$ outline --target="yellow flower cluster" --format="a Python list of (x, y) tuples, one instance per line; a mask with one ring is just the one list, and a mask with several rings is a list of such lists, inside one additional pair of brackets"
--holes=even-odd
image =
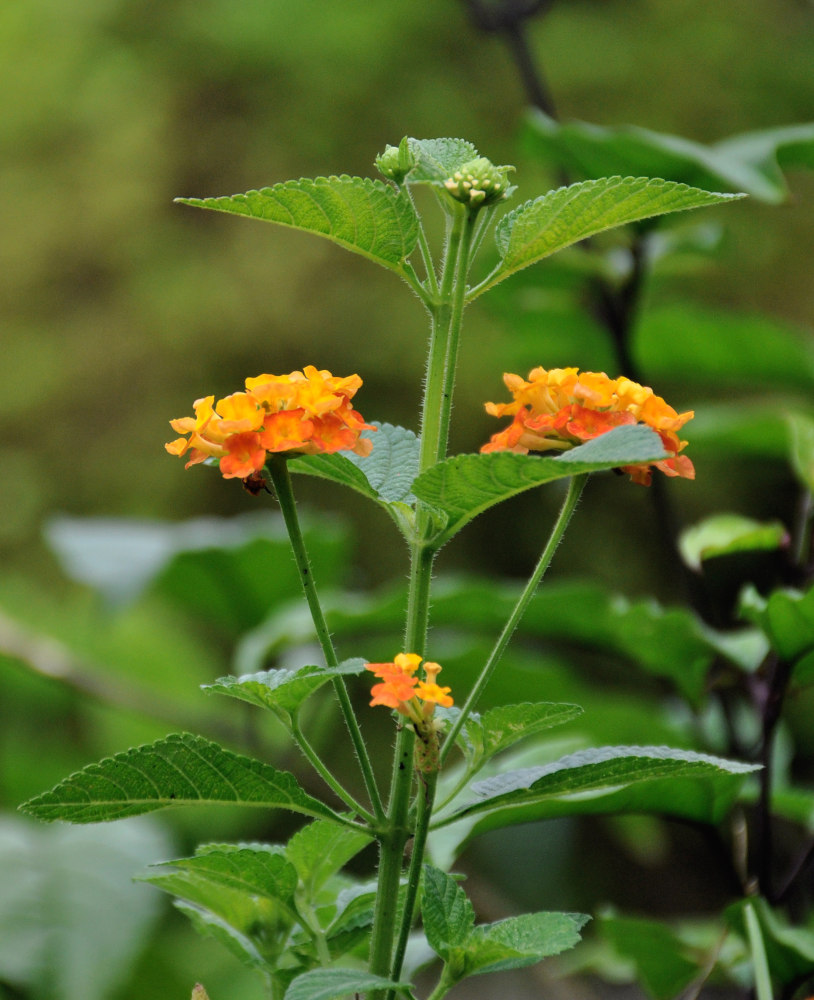
[(515, 374), (504, 374), (504, 382), (514, 398), (510, 403), (486, 403), (486, 411), (495, 417), (512, 416), (513, 422), (481, 448), (482, 452), (508, 450), (520, 453), (568, 449), (622, 425), (642, 423), (656, 431), (670, 457), (653, 463), (624, 467), (634, 482), (649, 485), (654, 467), (668, 475), (693, 479), (695, 474), (690, 458), (679, 454), (688, 442), (679, 439), (677, 431), (694, 415), (691, 410), (680, 414), (649, 388), (624, 377), (611, 379), (605, 373), (579, 372), (578, 368), (546, 369), (539, 367), (531, 370), (527, 380)]
[(170, 454), (188, 457), (186, 467), (217, 457), (223, 477), (246, 479), (260, 472), (265, 464), (267, 453), (289, 453), (312, 454), (351, 450), (360, 455), (369, 454), (373, 442), (360, 436), (362, 430), (373, 429), (351, 405), (350, 401), (362, 383), (360, 376), (335, 377), (329, 371), (308, 366), (284, 376), (266, 374), (245, 380), (246, 389), (214, 402), (214, 395), (201, 398), (194, 403), (195, 416), (170, 420), (171, 427), (182, 436), (164, 446)]

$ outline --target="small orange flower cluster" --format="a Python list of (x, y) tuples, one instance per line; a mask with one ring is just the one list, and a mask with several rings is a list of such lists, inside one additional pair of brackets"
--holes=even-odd
[(363, 382), (359, 376), (333, 377), (329, 371), (307, 366), (303, 370), (280, 376), (267, 374), (245, 379), (246, 391), (233, 393), (214, 404), (214, 395), (199, 399), (194, 404), (195, 416), (171, 420), (172, 429), (183, 436), (165, 445), (170, 454), (189, 457), (186, 467), (214, 458), (218, 459), (223, 477), (245, 479), (263, 470), (268, 452), (311, 454), (351, 450), (363, 456), (370, 453), (372, 442), (359, 436), (362, 430), (371, 428), (349, 402)]
[(500, 404), (486, 403), (486, 411), (495, 417), (513, 416), (513, 422), (481, 448), (482, 452), (506, 450), (524, 454), (530, 451), (564, 450), (589, 440), (621, 425), (644, 423), (658, 433), (669, 458), (652, 463), (625, 467), (634, 482), (649, 486), (652, 466), (668, 475), (693, 479), (695, 475), (693, 464), (688, 457), (679, 454), (688, 442), (679, 439), (677, 432), (694, 414), (690, 411), (679, 414), (651, 389), (623, 377), (612, 379), (603, 373), (579, 372), (578, 368), (546, 369), (539, 367), (531, 371), (527, 381), (514, 374), (504, 374), (504, 381), (514, 398), (513, 402)]
[(383, 681), (373, 686), (371, 706), (382, 705), (395, 710), (420, 725), (432, 716), (436, 705), (450, 708), (453, 704), (449, 687), (440, 687), (435, 680), (442, 668), (439, 664), (427, 661), (423, 665), (425, 680), (418, 679), (416, 673), (423, 657), (410, 653), (399, 653), (391, 663), (368, 663), (365, 667)]

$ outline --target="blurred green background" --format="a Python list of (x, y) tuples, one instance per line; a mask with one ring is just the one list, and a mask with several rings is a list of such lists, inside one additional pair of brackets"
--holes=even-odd
[[(234, 635), (254, 620), (198, 632), (158, 594), (118, 614), (89, 588), (69, 582), (46, 542), (43, 528), (57, 514), (175, 520), (258, 509), (261, 503), (206, 469), (185, 470), (163, 451), (169, 419), (189, 413), (195, 397), (234, 392), (246, 376), (314, 364), (365, 379), (356, 401), (365, 417), (416, 427), (426, 333), (422, 307), (392, 275), (309, 236), (174, 205), (173, 196), (231, 194), (294, 177), (338, 173), (372, 175), (374, 155), (405, 135), (466, 137), (496, 163), (514, 163), (521, 201), (560, 183), (520, 139), (527, 104), (517, 68), (501, 38), (477, 31), (461, 1), (279, 3), (274, 0), (88, 0), (72, 5), (46, 0), (11, 0), (0, 7), (0, 179), (0, 310), (2, 315), (0, 481), (0, 611), (29, 629), (22, 655), (0, 658), (0, 801), (8, 810), (87, 761), (185, 725), (217, 737), (248, 724), (201, 697), (196, 686), (228, 671)], [(529, 24), (530, 43), (562, 117), (610, 125), (629, 123), (703, 142), (814, 118), (814, 5), (803, 0), (756, 0), (736, 8), (723, 0), (562, 0)], [(811, 358), (814, 174), (789, 173), (790, 198), (779, 206), (752, 200), (708, 212), (725, 233), (713, 256), (666, 269), (649, 283), (644, 303), (655, 311), (683, 300), (728, 317), (771, 316), (749, 377), (689, 384), (679, 375), (652, 384), (679, 409), (743, 401), (768, 391), (779, 409), (811, 402), (812, 370), (791, 381), (771, 374), (787, 341)], [(496, 427), (483, 412), (483, 400), (503, 398), (502, 371), (571, 363), (598, 370), (613, 363), (606, 344), (573, 319), (552, 330), (520, 308), (545, 281), (546, 263), (518, 277), (516, 288), (478, 302), (467, 314), (453, 430), (454, 450), (475, 450)], [(659, 556), (649, 493), (614, 481), (596, 483), (554, 567), (560, 578), (589, 576), (633, 597), (650, 590), (667, 602), (679, 596), (675, 568)], [(684, 524), (723, 508), (756, 517), (792, 518), (793, 485), (773, 423), (728, 455), (702, 434), (695, 458), (699, 481), (667, 484)], [(402, 548), (388, 524), (344, 496), (305, 480), (298, 486), (311, 515), (334, 533), (324, 573), (363, 591), (405, 573)], [(119, 998), (183, 996), (195, 976), (206, 977), (213, 999), (259, 996), (257, 985), (179, 922), (164, 915), (166, 931), (119, 988)], [(440, 570), (520, 575), (529, 569), (557, 498), (525, 497), (477, 522), (440, 560)], [(206, 817), (206, 837), (267, 835), (239, 820)], [(38, 673), (29, 668), (36, 634), (65, 643)], [(199, 838), (197, 817), (175, 820), (176, 851)], [(62, 681), (42, 676), (67, 648), (75, 658)], [(45, 978), (32, 996), (66, 996)], [(681, 328), (671, 338), (670, 355), (681, 353)]]

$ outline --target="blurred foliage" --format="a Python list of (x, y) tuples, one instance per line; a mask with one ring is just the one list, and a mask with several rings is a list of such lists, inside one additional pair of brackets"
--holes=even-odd
[[(185, 727), (295, 767), (279, 731), (262, 729), (248, 706), (206, 699), (196, 688), (228, 672), (237, 639), (266, 628), (261, 603), (293, 592), (287, 551), (271, 529), (231, 551), (213, 526), (197, 549), (152, 520), (245, 512), (257, 501), (203, 469), (184, 474), (162, 451), (169, 420), (205, 392), (226, 393), (248, 373), (318, 364), (364, 376), (360, 405), (368, 416), (414, 426), (424, 349), (424, 318), (393, 278), (319, 241), (173, 205), (172, 197), (228, 194), (303, 175), (371, 172), (374, 155), (403, 135), (466, 135), (496, 161), (517, 163), (521, 199), (561, 179), (528, 140), (523, 92), (507, 49), (474, 29), (463, 3), (268, 2), (88, 0), (69, 9), (50, 0), (29, 0), (0, 8), (0, 84), (8, 96), (0, 123), (0, 181), (6, 194), (0, 240), (1, 511), (0, 802), (9, 809), (89, 760)], [(679, 407), (699, 411), (688, 431), (699, 480), (669, 489), (686, 525), (720, 511), (791, 526), (796, 493), (785, 411), (796, 410), (797, 444), (810, 422), (814, 366), (811, 336), (814, 175), (788, 172), (789, 200), (778, 206), (751, 200), (657, 234), (632, 348), (642, 374)], [(801, 0), (756, 0), (734, 14), (723, 0), (561, 0), (529, 29), (561, 116), (610, 127), (628, 123), (710, 145), (741, 133), (808, 121), (814, 102), (814, 8)], [(551, 597), (567, 609), (593, 607), (594, 640), (569, 646), (568, 615), (553, 635), (544, 608), (505, 662), (488, 703), (532, 695), (580, 702), (587, 716), (556, 750), (563, 753), (597, 739), (723, 748), (729, 722), (710, 704), (695, 718), (676, 701), (669, 676), (684, 655), (694, 657), (679, 687), (696, 697), (710, 638), (673, 611), (638, 598), (649, 591), (671, 604), (683, 591), (676, 565), (663, 557), (649, 494), (595, 481), (553, 567), (564, 588)], [(506, 912), (505, 895), (591, 909), (599, 900), (675, 913), (718, 905), (732, 888), (697, 841), (679, 841), (672, 826), (630, 833), (608, 821), (609, 849), (571, 820), (516, 830), (511, 864), (533, 874), (518, 881), (487, 835), (465, 856), (470, 869), (491, 875), (483, 909)], [(453, 425), (453, 448), (473, 451), (493, 429), (481, 403), (500, 394), (500, 372), (566, 364), (611, 371), (617, 363), (587, 290), (592, 271), (625, 278), (627, 245), (614, 237), (589, 256), (576, 250), (515, 277), (467, 316)], [(297, 489), (322, 522), (321, 585), (336, 593), (336, 628), (354, 636), (348, 655), (391, 656), (400, 594), (376, 591), (381, 582), (403, 574), (402, 547), (386, 518), (361, 510), (354, 496), (300, 476)], [(179, 996), (203, 978), (212, 997), (255, 998), (257, 984), (167, 912), (119, 998)], [(442, 570), (475, 569), (484, 579), (527, 572), (558, 497), (526, 495), (474, 522), (442, 556)], [(113, 590), (77, 573), (57, 541), (67, 515), (149, 518), (128, 551), (94, 530)], [(443, 619), (444, 600), (487, 616), (504, 592), (471, 582), (440, 593), (435, 656), (467, 678), (489, 643)], [(779, 579), (770, 548), (745, 565), (709, 559), (706, 583), (718, 594), (747, 578), (767, 592)], [(780, 763), (810, 786), (814, 772), (810, 687), (790, 706), (787, 722), (798, 756)], [(207, 837), (284, 838), (287, 822), (226, 813), (206, 817)], [(0, 978), (42, 1000), (73, 994), (35, 976), (21, 951)], [(143, 556), (163, 544), (167, 561), (139, 592), (116, 589)], [(200, 813), (173, 814), (160, 829), (184, 852), (199, 840)], [(783, 788), (777, 802), (791, 822), (812, 828), (811, 796)], [(662, 675), (643, 657), (629, 659), (632, 635), (648, 633), (669, 654)], [(629, 962), (646, 961), (630, 944), (629, 924), (607, 918), (605, 938)], [(683, 970), (691, 936), (658, 934), (657, 945)], [(350, 597), (371, 603), (362, 636), (353, 633)], [(8, 825), (4, 844), (26, 840), (33, 855), (46, 838)], [(155, 827), (137, 852), (155, 858)], [(277, 624), (297, 625), (296, 612), (278, 608)], [(348, 538), (360, 543), (360, 558), (347, 565)], [(561, 863), (540, 870), (541, 848)], [(302, 663), (303, 647), (294, 642), (285, 655)]]

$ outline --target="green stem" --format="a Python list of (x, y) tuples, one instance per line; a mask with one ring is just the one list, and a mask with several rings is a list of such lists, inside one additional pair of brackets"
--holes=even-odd
[[(434, 771), (419, 775), (422, 785), (421, 793), (418, 797), (415, 831), (400, 930), (396, 945), (391, 972), (391, 978), (396, 981), (400, 977), (414, 916), (426, 844), (437, 786), (438, 772)], [(388, 995), (388, 1000), (392, 1000), (393, 993)]]
[(290, 725), (291, 735), (294, 741), (315, 770), (323, 780), (344, 803), (356, 814), (373, 826), (377, 825), (375, 817), (362, 807), (349, 792), (347, 792), (324, 764), (319, 755), (313, 748), (298, 724), (296, 717), (292, 717)]
[[(338, 667), (338, 658), (324, 616), (317, 592), (309, 559), (299, 522), (290, 476), (285, 456), (274, 455), (269, 458), (268, 466), (275, 492), (283, 515), (301, 582), (317, 636), (328, 667)], [(343, 678), (335, 675), (332, 681), (348, 731), (350, 735), (375, 816), (379, 820), (384, 819), (384, 811), (370, 760)]]
[(442, 766), (453, 746), (456, 738), (473, 709), (501, 658), (551, 562), (554, 554), (566, 530), (588, 478), (588, 473), (570, 478), (567, 492), (556, 521), (541, 555), (505, 626), (502, 631), (456, 721), (445, 738), (441, 753)]

